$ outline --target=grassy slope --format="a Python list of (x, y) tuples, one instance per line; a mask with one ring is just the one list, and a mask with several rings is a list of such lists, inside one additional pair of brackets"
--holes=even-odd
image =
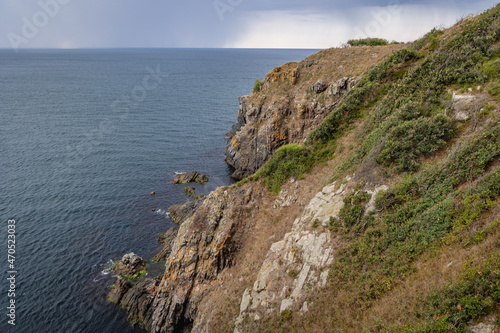
[[(286, 146), (253, 177), (262, 179), (275, 193), (287, 177), (306, 171), (319, 160), (325, 147), (336, 147), (348, 133), (354, 133), (355, 140), (350, 141), (348, 159), (333, 169), (333, 180), (356, 172), (361, 189), (366, 183), (381, 181), (392, 185), (390, 190), (381, 194), (376, 200), (380, 214), (363, 219), (349, 218), (363, 202), (363, 192), (356, 198), (350, 198), (340, 221), (332, 221), (332, 232), (340, 235), (346, 242), (330, 272), (331, 287), (311, 299), (313, 305), (308, 314), (287, 316), (286, 320), (273, 318), (264, 321), (261, 330), (304, 331), (353, 331), (438, 332), (463, 331), (470, 320), (491, 314), (499, 316), (500, 286), (499, 198), (500, 194), (500, 118), (497, 104), (500, 91), (499, 71), (500, 5), (474, 18), (469, 18), (446, 30), (434, 30), (408, 48), (396, 52), (366, 74), (357, 86), (343, 98), (340, 104), (309, 137), (307, 147)], [(448, 117), (452, 91), (465, 91), (473, 87), (477, 102), (468, 121), (458, 122)], [(376, 170), (377, 177), (363, 173), (364, 169)], [(456, 263), (447, 267), (450, 258), (449, 252)]]

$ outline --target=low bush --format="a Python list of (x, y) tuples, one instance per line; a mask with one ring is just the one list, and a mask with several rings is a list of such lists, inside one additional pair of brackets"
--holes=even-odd
[(389, 134), (380, 154), (377, 158), (377, 162), (388, 165), (396, 162), (399, 170), (416, 171), (420, 165), (417, 160), (420, 155), (429, 154), (434, 152), (446, 144), (446, 140), (450, 139), (453, 129), (451, 121), (443, 115), (439, 115), (432, 118), (427, 118), (421, 117), (416, 119), (405, 121), (402, 124), (395, 126)]
[(255, 82), (254, 86), (252, 90), (253, 93), (256, 93), (260, 91), (261, 87), (261, 83), (260, 79), (256, 79)]
[(348, 40), (347, 44), (351, 46), (372, 46), (387, 45), (389, 44), (388, 40), (379, 38), (366, 38), (362, 39), (356, 39)]

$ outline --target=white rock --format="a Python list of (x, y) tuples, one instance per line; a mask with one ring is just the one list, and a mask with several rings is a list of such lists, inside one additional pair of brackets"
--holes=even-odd
[(280, 312), (282, 312), (292, 307), (293, 303), (293, 300), (289, 298), (282, 300), (280, 308)]
[(311, 266), (306, 262), (303, 266), (301, 271), (300, 272), (298, 277), (295, 281), (295, 287), (291, 295), (292, 298), (296, 298), (300, 296), (304, 285), (308, 276)]
[(474, 326), (468, 326), (467, 328), (470, 332), (477, 333), (493, 333), (495, 329), (495, 325), (489, 325), (482, 323), (479, 324)]
[(240, 306), (240, 313), (241, 313), (247, 310), (248, 307), (251, 303), (252, 299), (250, 293), (251, 292), (247, 289), (246, 288), (243, 294)]

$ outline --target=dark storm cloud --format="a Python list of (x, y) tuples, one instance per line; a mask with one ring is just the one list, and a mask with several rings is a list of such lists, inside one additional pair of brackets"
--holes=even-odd
[[(441, 24), (448, 25), (454, 23), (459, 17), (471, 12), (476, 12), (494, 5), (494, 1), (467, 2), (462, 0), (452, 1), (403, 0), (369, 1), (360, 0), (342, 1), (310, 0), (185, 0), (23, 0), (0, 0), (0, 47), (54, 47), (309, 47), (320, 48), (334, 46), (364, 30), (391, 39), (414, 39), (428, 29)], [(391, 14), (390, 21), (383, 15), (391, 6), (398, 6), (402, 11)], [(379, 22), (380, 29), (374, 29), (379, 18), (387, 21)]]

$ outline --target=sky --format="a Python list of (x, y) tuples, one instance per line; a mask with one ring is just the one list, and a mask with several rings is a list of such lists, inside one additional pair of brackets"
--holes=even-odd
[(26, 48), (104, 48), (137, 47), (228, 48), (290, 48), (321, 49), (340, 46), (348, 40), (353, 38), (376, 37), (400, 41), (413, 41), (435, 27), (449, 27), (465, 16), (483, 11), (495, 5), (496, 1), (476, 1), (454, 0), (435, 1), (427, 0), (378, 0), (374, 1), (358, 0), (339, 1), (335, 0), (30, 0), (0, 0), (0, 48), (11, 48), (15, 50)]

